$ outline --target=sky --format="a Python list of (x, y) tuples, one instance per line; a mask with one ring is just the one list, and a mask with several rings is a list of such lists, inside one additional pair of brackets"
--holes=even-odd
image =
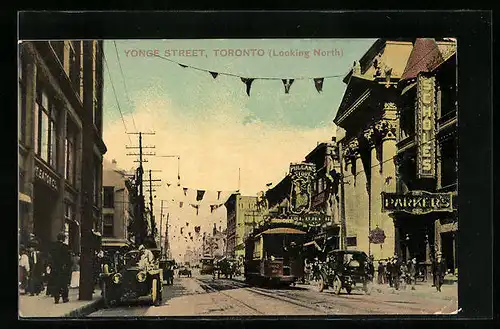
[[(138, 145), (138, 137), (125, 132), (154, 132), (154, 135), (143, 135), (143, 146), (156, 146), (143, 152), (154, 152), (157, 156), (146, 156), (145, 170), (161, 170), (152, 173), (153, 179), (161, 179), (156, 188), (154, 206), (156, 215), (160, 213), (160, 200), (164, 199), (164, 213), (169, 213), (170, 236), (176, 243), (174, 254), (192, 244), (186, 231), (193, 232), (194, 225), (202, 225), (202, 231), (209, 231), (214, 223), (225, 229), (225, 206), (211, 213), (209, 205), (223, 203), (232, 192), (238, 190), (244, 195), (253, 195), (265, 189), (268, 183), (277, 184), (287, 173), (291, 162), (300, 162), (320, 142), (329, 141), (335, 134), (336, 128), (332, 121), (340, 104), (346, 86), (342, 81), (355, 60), (359, 60), (376, 39), (319, 39), (213, 40), (108, 40), (103, 43), (105, 56), (103, 136), (108, 150), (104, 157), (109, 160), (115, 159), (119, 167), (129, 171), (137, 166), (136, 157), (126, 153), (137, 153), (138, 149), (126, 149)], [(188, 205), (196, 202), (196, 189), (207, 191), (196, 216), (196, 209)], [(282, 80), (260, 80), (264, 77), (295, 79), (286, 95)], [(312, 78), (335, 76), (324, 80), (322, 93), (317, 92)], [(248, 96), (240, 77), (255, 78)], [(189, 66), (220, 73), (214, 80), (210, 73), (193, 69)], [(188, 241), (180, 237), (180, 226), (190, 225), (184, 231)], [(182, 186), (177, 186), (179, 168)], [(180, 165), (175, 157), (162, 157), (158, 156), (180, 156)], [(180, 200), (186, 203), (179, 209)], [(229, 73), (236, 76), (226, 76), (221, 73)], [(189, 189), (184, 196), (184, 186)], [(217, 191), (222, 191), (220, 200)]]

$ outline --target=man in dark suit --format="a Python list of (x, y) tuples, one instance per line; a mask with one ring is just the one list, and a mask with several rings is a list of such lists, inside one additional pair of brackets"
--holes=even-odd
[(57, 241), (54, 245), (50, 253), (51, 263), (51, 274), (54, 286), (54, 295), (55, 303), (58, 304), (61, 297), (62, 297), (64, 303), (68, 302), (68, 290), (71, 278), (71, 273), (72, 261), (70, 248), (64, 243), (65, 239), (65, 233), (59, 233), (57, 237)]
[(28, 285), (30, 296), (39, 295), (43, 288), (42, 278), (43, 270), (43, 263), (40, 251), (38, 249), (38, 241), (34, 238), (31, 242), (30, 240), (28, 256), (29, 258), (30, 271), (29, 276)]

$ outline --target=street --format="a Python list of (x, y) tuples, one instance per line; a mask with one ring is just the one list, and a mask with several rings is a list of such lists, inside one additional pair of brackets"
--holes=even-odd
[(150, 306), (147, 301), (132, 302), (107, 309), (102, 309), (89, 315), (91, 317), (126, 317), (149, 316), (268, 316), (303, 315), (350, 315), (443, 314), (456, 312), (458, 308), (457, 301), (456, 286), (445, 286), (440, 294), (425, 284), (417, 285), (416, 290), (395, 291), (386, 286), (375, 286), (371, 295), (366, 295), (360, 290), (355, 290), (349, 295), (344, 291), (339, 295), (335, 295), (330, 289), (318, 294), (311, 286), (298, 284), (291, 287), (278, 289), (272, 288), (252, 287), (243, 282), (243, 278), (229, 279), (214, 279), (209, 275), (200, 275), (195, 270), (192, 278), (175, 278), (173, 286), (164, 285), (162, 305), (157, 307)]

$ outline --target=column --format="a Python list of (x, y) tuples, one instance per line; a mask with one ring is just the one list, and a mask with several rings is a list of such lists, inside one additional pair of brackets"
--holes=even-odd
[(370, 225), (370, 201), (367, 186), (368, 182), (359, 147), (356, 148), (354, 153), (355, 169), (355, 187), (354, 185), (355, 193), (354, 192), (355, 198), (353, 201), (353, 205), (356, 214), (358, 250), (364, 251), (368, 254), (373, 254), (368, 240)]
[(67, 109), (63, 106), (57, 106), (58, 113), (56, 125), (57, 129), (57, 148), (56, 152), (57, 160), (56, 171), (61, 177), (58, 186), (59, 186), (59, 190), (56, 203), (53, 210), (51, 223), (52, 227), (51, 232), (51, 240), (56, 241), (57, 234), (64, 228), (65, 218), (65, 204), (64, 200), (65, 194), (65, 160), (66, 154), (65, 145), (67, 121)]
[(25, 104), (26, 118), (26, 124), (28, 128), (26, 131), (26, 143), (29, 148), (28, 153), (25, 159), (25, 193), (31, 197), (31, 203), (27, 207), (23, 224), (24, 225), (23, 230), (27, 236), (34, 231), (34, 204), (35, 200), (34, 189), (34, 155), (35, 135), (34, 131), (35, 127), (35, 118), (38, 118), (35, 114), (36, 90), (36, 83), (37, 69), (36, 65), (32, 60), (32, 56), (25, 51), (24, 60), (29, 61), (26, 65), (25, 80), (26, 78), (26, 100)]

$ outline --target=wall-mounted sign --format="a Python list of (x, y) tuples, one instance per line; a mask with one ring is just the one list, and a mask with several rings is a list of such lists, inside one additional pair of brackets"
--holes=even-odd
[(423, 214), (433, 212), (453, 212), (452, 193), (432, 193), (424, 191), (412, 191), (412, 192), (405, 194), (388, 193), (382, 192), (382, 212), (388, 212), (401, 211), (413, 214)]
[(312, 182), (316, 168), (314, 164), (306, 163), (290, 164), (291, 187), (290, 198), (290, 213), (298, 215), (303, 214), (309, 211), (311, 207)]
[(58, 179), (46, 169), (37, 163), (35, 165), (35, 177), (39, 180), (43, 182), (52, 189), (57, 192), (58, 190)]
[(420, 74), (417, 79), (417, 107), (415, 112), (416, 132), (417, 158), (417, 178), (435, 178), (436, 172), (435, 155), (436, 151), (435, 132), (436, 128), (435, 117), (436, 108), (435, 95), (435, 78)]

